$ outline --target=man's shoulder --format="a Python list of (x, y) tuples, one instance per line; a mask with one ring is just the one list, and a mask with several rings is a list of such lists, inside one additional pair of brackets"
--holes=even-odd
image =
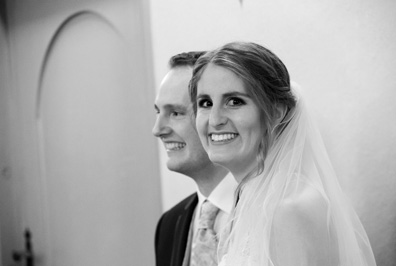
[(194, 193), (182, 200), (170, 209), (163, 214), (163, 216), (166, 216), (178, 214), (183, 212), (187, 211), (192, 208), (195, 208), (198, 202), (198, 198), (197, 193)]
[(196, 193), (194, 193), (181, 201), (164, 213), (158, 222), (155, 237), (155, 248), (157, 265), (171, 265), (171, 262), (175, 259), (181, 262), (172, 265), (181, 265), (184, 255), (184, 251), (187, 244), (190, 225), (195, 208), (198, 202), (198, 197)]
[(178, 222), (178, 219), (180, 219), (180, 217), (183, 217), (185, 221), (191, 221), (195, 208), (198, 202), (198, 197), (196, 193), (194, 193), (181, 201), (164, 213), (162, 215), (158, 223), (157, 228), (158, 230), (162, 230), (163, 228), (167, 228), (167, 229), (175, 227)]

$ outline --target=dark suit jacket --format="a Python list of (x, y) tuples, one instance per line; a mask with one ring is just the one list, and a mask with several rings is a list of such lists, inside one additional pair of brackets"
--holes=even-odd
[(195, 208), (198, 202), (198, 197), (196, 193), (194, 193), (163, 214), (158, 223), (155, 236), (155, 243), (156, 265), (159, 266), (180, 266), (182, 265), (187, 243), (190, 225)]

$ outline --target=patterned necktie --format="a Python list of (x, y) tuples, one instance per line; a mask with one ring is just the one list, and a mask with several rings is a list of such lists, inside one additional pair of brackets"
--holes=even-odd
[(199, 218), (199, 222), (197, 231), (194, 237), (194, 241), (192, 245), (191, 260), (190, 266), (217, 266), (217, 248), (218, 242), (216, 234), (214, 230), (214, 224), (216, 216), (219, 211), (219, 209), (211, 203), (209, 201), (205, 200), (202, 205), (201, 209), (201, 213)]

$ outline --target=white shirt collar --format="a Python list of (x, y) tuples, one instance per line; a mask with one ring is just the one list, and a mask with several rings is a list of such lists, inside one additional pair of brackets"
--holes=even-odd
[(230, 214), (233, 207), (234, 201), (234, 193), (238, 185), (238, 184), (230, 172), (224, 178), (215, 188), (207, 198), (197, 189), (198, 198), (199, 202), (198, 203), (198, 207), (200, 207), (205, 199), (207, 199), (221, 210), (228, 214)]

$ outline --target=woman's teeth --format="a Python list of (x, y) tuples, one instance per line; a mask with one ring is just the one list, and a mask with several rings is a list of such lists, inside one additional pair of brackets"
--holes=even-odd
[(232, 133), (228, 133), (226, 134), (211, 134), (210, 137), (212, 141), (216, 142), (227, 141), (235, 138), (238, 134)]

